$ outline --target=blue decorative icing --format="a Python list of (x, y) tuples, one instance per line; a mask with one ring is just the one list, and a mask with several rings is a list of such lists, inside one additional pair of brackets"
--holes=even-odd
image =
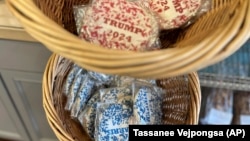
[(82, 87), (79, 93), (79, 97), (81, 101), (81, 106), (85, 105), (91, 96), (92, 93), (93, 95), (94, 89), (94, 81), (91, 80), (86, 78), (85, 83), (80, 87)]
[(94, 138), (95, 126), (96, 111), (97, 109), (97, 103), (93, 103), (93, 104), (94, 105), (90, 106), (89, 113), (89, 121), (87, 125), (87, 129), (89, 130), (90, 137)]
[(150, 117), (150, 116), (149, 99), (148, 94), (150, 94), (151, 90), (146, 88), (147, 87), (144, 87), (140, 88), (136, 94), (136, 96), (134, 100), (134, 108), (136, 113), (134, 114), (138, 114), (138, 115), (139, 120), (138, 118), (140, 124), (147, 124), (151, 122)]
[(73, 66), (68, 75), (67, 76), (66, 81), (64, 87), (64, 94), (67, 95), (68, 95), (70, 91), (70, 87), (71, 87), (76, 75), (78, 74), (76, 73), (81, 71), (81, 68), (77, 66)]
[(100, 102), (100, 95), (98, 91), (95, 91), (94, 93), (88, 101), (87, 104), (87, 106), (91, 106), (93, 104), (97, 102)]
[(101, 83), (108, 83), (112, 81), (114, 76), (112, 75), (105, 74), (97, 72), (92, 71), (88, 71), (88, 74), (94, 79), (98, 82)]
[(94, 81), (89, 78), (90, 77), (85, 77), (85, 79), (82, 84), (77, 94), (76, 99), (73, 105), (73, 108), (71, 110), (71, 116), (73, 117), (77, 117), (80, 111), (82, 111), (85, 107), (85, 106), (87, 103), (92, 94), (93, 94), (94, 90)]
[(124, 105), (123, 104), (113, 103), (106, 104), (108, 103), (104, 104), (98, 104), (98, 109), (97, 122), (96, 132), (95, 136), (97, 141), (111, 141), (115, 140), (120, 141), (127, 141), (128, 139), (128, 121), (132, 114), (132, 108)]
[(134, 114), (137, 124), (161, 124), (162, 115), (161, 106), (161, 91), (155, 91), (154, 87), (146, 86), (142, 86), (138, 87), (134, 87), (134, 107), (133, 105), (134, 110)]
[(85, 107), (84, 111), (82, 111), (78, 117), (78, 119), (82, 125), (85, 130), (89, 135), (92, 139), (93, 140), (94, 140), (95, 126), (96, 112), (97, 108), (97, 104), (99, 101), (100, 97), (99, 96), (99, 92), (98, 94), (97, 92), (93, 94), (87, 103), (86, 107)]
[(97, 103), (93, 103), (92, 105), (85, 108), (83, 114), (85, 114), (80, 116), (80, 117), (84, 116), (84, 119), (82, 120), (85, 120), (83, 124), (84, 124), (83, 126), (91, 138), (94, 139), (95, 128), (95, 124), (96, 114)]
[(67, 97), (67, 102), (65, 108), (67, 110), (71, 110), (73, 103), (75, 102), (76, 96), (80, 88), (82, 82), (86, 76), (87, 75), (82, 74), (78, 74), (75, 78), (71, 87), (69, 95)]

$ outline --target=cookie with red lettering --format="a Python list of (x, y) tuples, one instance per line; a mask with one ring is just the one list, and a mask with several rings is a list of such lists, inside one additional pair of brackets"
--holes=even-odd
[(83, 19), (82, 25), (81, 32), (79, 36), (89, 41), (89, 42), (97, 44), (107, 48), (117, 49), (122, 50), (139, 51), (152, 50), (150, 49), (160, 48), (157, 46), (158, 40), (158, 34), (159, 32), (158, 23), (152, 13), (150, 13), (148, 9), (143, 8), (137, 3), (125, 0), (94, 0), (87, 8), (86, 13)]
[(201, 6), (201, 0), (147, 0), (143, 1), (143, 4), (151, 10), (156, 16), (159, 22), (161, 30), (162, 29), (171, 29), (178, 28), (183, 25), (187, 23), (191, 18), (195, 16), (196, 12), (197, 13)]

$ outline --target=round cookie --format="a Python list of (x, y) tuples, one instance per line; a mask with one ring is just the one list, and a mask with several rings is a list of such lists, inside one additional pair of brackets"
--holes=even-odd
[(147, 7), (156, 15), (158, 22), (159, 20), (160, 29), (171, 29), (178, 28), (188, 22), (191, 18), (195, 16), (197, 12), (200, 8), (201, 4), (201, 0), (147, 0), (143, 2), (146, 7)]
[(124, 50), (137, 51), (142, 51), (154, 49), (159, 46), (155, 46), (158, 41), (158, 35), (159, 31), (158, 24), (154, 16), (147, 9), (143, 8), (139, 5), (137, 3), (125, 0), (94, 0), (88, 7), (86, 11), (86, 15), (84, 17), (80, 35), (79, 36), (91, 42), (102, 46), (108, 48)]
[(97, 105), (97, 109), (95, 133), (95, 140), (98, 141), (127, 141), (129, 136), (129, 119), (132, 115), (132, 108), (122, 104), (118, 103), (102, 103)]

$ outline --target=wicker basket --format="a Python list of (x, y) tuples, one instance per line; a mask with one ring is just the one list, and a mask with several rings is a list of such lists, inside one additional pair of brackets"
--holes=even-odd
[(186, 74), (216, 63), (226, 58), (240, 48), (250, 35), (250, 4), (249, 0), (212, 0), (212, 9), (200, 17), (191, 25), (182, 30), (166, 31), (162, 32), (160, 36), (162, 44), (164, 49), (150, 52), (128, 52), (116, 50), (110, 50), (90, 43), (86, 41), (81, 40), (74, 34), (75, 30), (72, 26), (74, 22), (71, 7), (74, 4), (82, 4), (87, 3), (87, 0), (59, 0), (6, 0), (8, 7), (16, 17), (20, 20), (27, 32), (53, 52), (58, 54), (75, 62), (79, 65), (87, 69), (95, 71), (109, 74), (128, 75), (133, 77), (150, 78), (161, 78), (175, 76), (182, 74)]
[[(60, 141), (85, 141), (90, 140), (89, 136), (84, 131), (79, 122), (78, 122), (70, 117), (70, 113), (64, 109), (65, 103), (67, 99), (62, 93), (62, 85), (63, 84), (70, 67), (73, 63), (67, 59), (64, 58), (54, 53), (50, 58), (48, 62), (44, 73), (43, 80), (43, 106), (49, 123), (55, 134)], [(199, 116), (201, 99), (200, 83), (196, 72), (195, 72), (185, 76), (181, 76), (173, 77), (166, 79), (161, 79), (157, 80), (157, 84), (161, 87), (167, 89), (168, 91), (165, 95), (163, 101), (163, 118), (164, 124), (170, 124), (174, 125), (179, 124), (185, 124), (194, 125), (198, 124), (198, 120)]]

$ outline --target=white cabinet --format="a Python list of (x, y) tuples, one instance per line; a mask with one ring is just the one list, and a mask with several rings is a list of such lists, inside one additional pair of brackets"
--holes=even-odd
[(55, 140), (55, 136), (53, 132), (50, 128), (46, 118), (45, 113), (42, 106), (42, 73), (38, 73), (24, 72), (8, 70), (7, 71), (3, 70), (1, 72), (3, 79), (10, 93), (12, 98), (23, 121), (31, 137), (32, 141), (50, 141)]
[(0, 83), (0, 138), (3, 137), (19, 141), (56, 141), (58, 140), (49, 125), (46, 118), (45, 112), (43, 108), (42, 100), (42, 78), (44, 70), (51, 53), (46, 47), (39, 43), (17, 41), (11, 40), (0, 40)]
[(29, 138), (25, 128), (19, 115), (16, 111), (15, 106), (16, 105), (13, 105), (12, 101), (7, 92), (0, 78), (0, 137), (10, 139), (19, 141), (24, 140), (29, 140)]

